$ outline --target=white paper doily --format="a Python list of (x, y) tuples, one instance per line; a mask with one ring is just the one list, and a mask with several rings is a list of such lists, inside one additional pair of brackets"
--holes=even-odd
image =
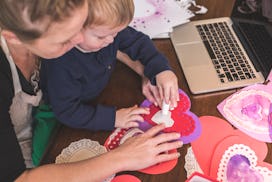
[(197, 161), (193, 152), (192, 147), (189, 147), (187, 151), (187, 154), (185, 156), (185, 165), (184, 167), (187, 173), (187, 178), (189, 178), (194, 172), (198, 172), (202, 174), (203, 174), (203, 172), (200, 167)]
[[(62, 150), (61, 154), (59, 154), (56, 158), (55, 163), (59, 164), (62, 163), (67, 163), (79, 161), (94, 157), (102, 154), (106, 152), (107, 152), (106, 148), (98, 143), (97, 141), (93, 141), (89, 139), (81, 139), (81, 140), (73, 142), (67, 147), (66, 148)], [(111, 176), (103, 181), (104, 182), (109, 182), (114, 178), (115, 174)]]

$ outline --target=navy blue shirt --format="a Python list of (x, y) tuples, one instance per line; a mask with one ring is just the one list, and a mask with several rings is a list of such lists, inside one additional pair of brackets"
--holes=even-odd
[(128, 26), (127, 28), (118, 33), (113, 43), (97, 52), (89, 53), (83, 53), (74, 48), (60, 58), (42, 61), (41, 74), (41, 86), (44, 95), (44, 99), (51, 104), (54, 112), (59, 121), (71, 127), (88, 129), (93, 130), (110, 130), (114, 129), (116, 109), (114, 106), (96, 105), (90, 105), (90, 101), (96, 98), (106, 86), (113, 71), (116, 65), (116, 56), (118, 49), (130, 56), (134, 60), (139, 60), (144, 66), (144, 74), (150, 79), (152, 83), (155, 83), (155, 76), (159, 73), (166, 70), (170, 70), (167, 59), (160, 53), (157, 50), (148, 36)]

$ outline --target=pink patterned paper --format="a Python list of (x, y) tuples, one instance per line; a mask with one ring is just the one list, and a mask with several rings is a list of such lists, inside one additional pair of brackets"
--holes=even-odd
[(266, 142), (272, 142), (271, 136), (271, 126), (269, 123), (268, 117), (270, 113), (270, 106), (272, 102), (272, 88), (271, 84), (266, 85), (262, 84), (258, 84), (246, 87), (235, 93), (223, 100), (217, 107), (221, 114), (232, 124), (237, 128), (245, 133), (250, 136), (258, 140)]

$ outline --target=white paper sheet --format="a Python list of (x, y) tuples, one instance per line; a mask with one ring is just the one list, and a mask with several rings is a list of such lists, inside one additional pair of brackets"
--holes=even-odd
[(162, 38), (169, 37), (169, 32), (171, 32), (173, 27), (188, 22), (190, 18), (194, 16), (194, 13), (187, 9), (193, 4), (194, 5), (196, 3), (192, 0), (135, 0), (135, 12), (133, 21), (130, 24), (130, 26), (150, 36), (150, 38)]

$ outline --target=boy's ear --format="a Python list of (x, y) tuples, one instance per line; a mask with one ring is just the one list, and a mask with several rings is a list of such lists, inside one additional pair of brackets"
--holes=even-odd
[(6, 30), (2, 30), (1, 35), (2, 33), (2, 35), (5, 39), (7, 42), (14, 44), (22, 44), (22, 43), (14, 33), (10, 31)]

